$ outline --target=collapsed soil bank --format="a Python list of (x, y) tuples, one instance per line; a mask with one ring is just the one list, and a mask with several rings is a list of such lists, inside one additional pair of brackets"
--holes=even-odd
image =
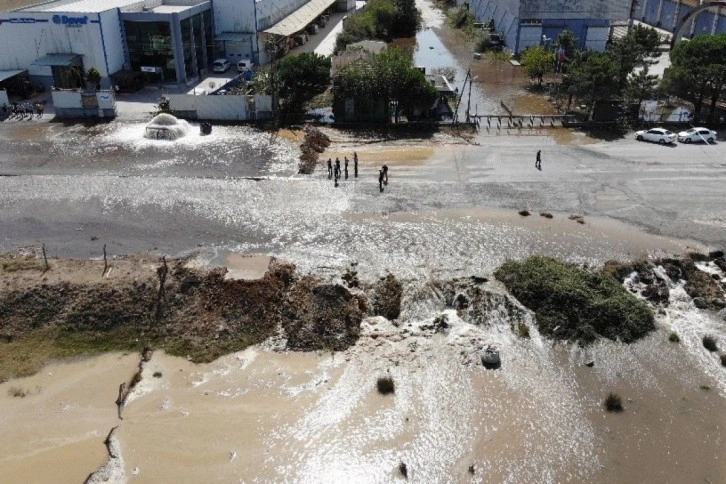
[[(0, 343), (0, 381), (35, 372), (50, 359), (118, 350), (141, 350), (146, 347), (163, 349), (173, 355), (183, 356), (195, 362), (206, 362), (265, 340), (282, 332), (290, 349), (305, 351), (321, 349), (344, 350), (357, 341), (362, 318), (382, 311), (390, 318), (400, 311), (401, 294), (400, 284), (392, 277), (370, 286), (360, 285), (353, 289), (308, 275), (301, 275), (293, 264), (272, 260), (264, 276), (256, 280), (237, 280), (225, 278), (226, 268), (200, 269), (190, 268), (184, 260), (162, 261), (135, 256), (114, 262), (111, 270), (114, 277), (101, 276), (102, 266), (98, 262), (53, 260), (50, 271), (44, 271), (44, 264), (32, 256), (18, 257), (4, 256), (0, 262)], [(67, 265), (86, 264), (88, 271), (96, 272), (95, 277), (62, 277), (64, 269), (77, 276), (78, 269)]]
[[(333, 280), (300, 274), (293, 264), (272, 260), (264, 276), (255, 280), (237, 280), (226, 278), (225, 268), (205, 269), (192, 268), (185, 260), (162, 261), (152, 256), (131, 256), (114, 261), (109, 272), (102, 272), (103, 264), (95, 261), (51, 260), (51, 270), (45, 271), (44, 262), (33, 255), (0, 256), (0, 381), (33, 373), (50, 360), (117, 350), (163, 349), (173, 355), (183, 356), (194, 362), (206, 362), (280, 335), (287, 349), (299, 351), (321, 350), (341, 351), (357, 343), (364, 317), (379, 315), (393, 321), (408, 309), (403, 306), (404, 286), (392, 273), (376, 281), (362, 283), (353, 267)], [(724, 308), (724, 281), (696, 267), (697, 260), (726, 272), (722, 253), (708, 255), (626, 263), (608, 263), (602, 272), (622, 282), (629, 278), (641, 285), (640, 295), (656, 308), (668, 301), (668, 286), (657, 268), (661, 267), (672, 280), (685, 280), (685, 288), (698, 307), (718, 311)], [(462, 318), (473, 324), (486, 324), (493, 311), (505, 309), (517, 335), (526, 336), (526, 327), (519, 323), (524, 313), (520, 305), (509, 296), (499, 295), (494, 300), (484, 278), (474, 277), (466, 280), (430, 281), (435, 294), (442, 297), (443, 306), (456, 309)], [(568, 298), (556, 295), (553, 300), (569, 306)], [(601, 333), (607, 337), (628, 341), (636, 339)], [(530, 301), (520, 300), (528, 307), (537, 313)]]

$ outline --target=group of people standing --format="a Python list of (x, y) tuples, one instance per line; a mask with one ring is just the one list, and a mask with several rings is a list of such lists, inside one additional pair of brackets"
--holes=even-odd
[(29, 102), (21, 103), (13, 102), (9, 104), (3, 104), (1, 109), (3, 117), (16, 117), (20, 119), (26, 119), (24, 118), (32, 119), (33, 117), (42, 118), (45, 107), (43, 103), (27, 103)]
[[(330, 157), (327, 162), (328, 174), (328, 179), (334, 179), (336, 188), (339, 184), (339, 180), (344, 177), (346, 181), (349, 177), (349, 159), (345, 155), (343, 168), (341, 171), (341, 161), (337, 156), (334, 163)], [(379, 170), (379, 190), (383, 193), (383, 186), (388, 184), (388, 167), (384, 164), (381, 170)], [(358, 157), (357, 152), (353, 152), (353, 170), (354, 178), (358, 178)]]
[[(336, 157), (334, 165), (330, 157), (327, 162), (328, 172), (328, 179), (335, 179), (335, 185), (338, 186), (338, 180), (342, 177), (341, 164), (340, 160)], [(344, 158), (344, 176), (346, 180), (349, 178), (349, 160), (346, 155)], [(354, 152), (353, 158), (354, 164), (354, 177), (357, 178), (358, 176), (358, 157), (357, 152)]]

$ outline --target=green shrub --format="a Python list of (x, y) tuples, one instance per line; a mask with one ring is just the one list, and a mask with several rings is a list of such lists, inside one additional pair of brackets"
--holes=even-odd
[(681, 340), (678, 334), (674, 332), (671, 332), (669, 335), (668, 340), (673, 343), (680, 343)]
[(721, 355), (720, 354), (720, 358), (721, 364), (722, 366), (726, 367), (726, 353)]
[(377, 380), (377, 388), (378, 392), (384, 395), (394, 393), (395, 391), (395, 386), (393, 378), (390, 376), (386, 376), (384, 377), (379, 377)]
[(621, 397), (617, 394), (610, 392), (606, 398), (604, 404), (605, 407), (608, 412), (617, 413), (622, 412), (624, 409)]
[(534, 256), (521, 262), (508, 260), (494, 274), (520, 302), (535, 313), (537, 326), (542, 334), (553, 338), (574, 341), (584, 344), (590, 343), (600, 337), (627, 342), (632, 342), (646, 335), (655, 328), (653, 313), (647, 305), (632, 295), (613, 278), (599, 272), (584, 269), (546, 257)]
[(13, 397), (18, 398), (25, 398), (29, 393), (29, 392), (21, 388), (17, 387), (12, 387), (8, 390), (8, 394)]
[(157, 371), (153, 373), (153, 377), (156, 378), (160, 378), (162, 377), (162, 373), (158, 371)]
[(713, 336), (707, 335), (703, 337), (702, 342), (703, 346), (710, 352), (714, 352), (718, 351), (717, 341)]

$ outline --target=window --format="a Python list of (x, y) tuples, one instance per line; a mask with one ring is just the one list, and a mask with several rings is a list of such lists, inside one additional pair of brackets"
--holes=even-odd
[(153, 67), (160, 68), (161, 72), (154, 81), (173, 82), (177, 80), (170, 24), (166, 22), (142, 22), (124, 21), (124, 26), (132, 69), (139, 71), (143, 67)]

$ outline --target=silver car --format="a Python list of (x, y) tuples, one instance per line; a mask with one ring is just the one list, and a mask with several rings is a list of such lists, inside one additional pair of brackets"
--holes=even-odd
[(676, 134), (666, 129), (662, 128), (650, 128), (652, 129), (637, 131), (636, 134), (636, 140), (641, 141), (645, 141), (656, 142), (660, 144), (671, 144), (676, 142)]
[(713, 143), (717, 137), (717, 132), (701, 127), (695, 127), (685, 131), (679, 132), (677, 136), (678, 141), (688, 144), (694, 142), (705, 142), (709, 144)]

